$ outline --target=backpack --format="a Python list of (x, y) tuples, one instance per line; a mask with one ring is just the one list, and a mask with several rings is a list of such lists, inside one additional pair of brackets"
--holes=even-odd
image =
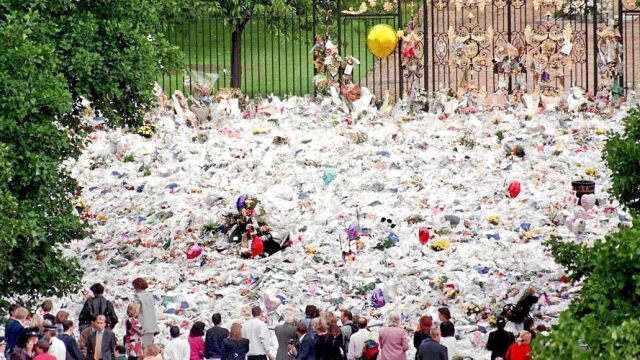
[(369, 339), (364, 342), (364, 346), (362, 351), (362, 355), (361, 359), (368, 360), (376, 360), (379, 352), (379, 344), (374, 340), (373, 339), (373, 333), (371, 333)]

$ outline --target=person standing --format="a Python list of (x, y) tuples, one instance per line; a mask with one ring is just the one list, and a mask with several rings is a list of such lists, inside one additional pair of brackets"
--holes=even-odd
[(233, 323), (230, 330), (230, 337), (224, 340), (224, 355), (223, 360), (246, 360), (250, 347), (250, 343), (248, 339), (242, 337), (242, 326), (238, 323)]
[(359, 317), (357, 323), (358, 327), (358, 331), (351, 335), (347, 355), (347, 360), (353, 360), (357, 359), (361, 357), (365, 341), (369, 340), (371, 336), (371, 332), (367, 328), (368, 323), (366, 318), (363, 317)]
[(295, 359), (302, 360), (316, 360), (315, 356), (314, 341), (308, 334), (307, 326), (303, 323), (299, 323), (296, 328), (296, 333), (298, 337), (298, 342), (299, 344), (297, 348), (292, 344), (288, 344), (289, 352)]
[(131, 360), (136, 360), (144, 356), (144, 352), (141, 339), (144, 334), (139, 320), (138, 319), (138, 305), (135, 303), (130, 303), (127, 308), (127, 315), (128, 317), (125, 323), (126, 332), (124, 338), (124, 345), (128, 359)]
[(205, 334), (205, 324), (200, 321), (194, 323), (192, 327), (188, 338), (188, 342), (190, 346), (190, 360), (204, 360), (205, 345), (203, 337)]
[[(441, 323), (447, 321), (451, 322), (452, 324), (454, 323), (450, 320), (452, 319), (449, 309), (446, 307), (442, 307), (438, 309), (438, 316), (439, 320)], [(454, 334), (455, 332), (455, 326), (454, 328)]]
[(10, 310), (11, 318), (7, 322), (5, 326), (5, 343), (6, 341), (5, 353), (6, 357), (16, 346), (23, 332), (24, 328), (24, 323), (28, 315), (27, 309), (22, 307), (17, 307), (11, 314)]
[(446, 347), (440, 344), (441, 337), (441, 333), (439, 328), (433, 327), (430, 332), (430, 337), (426, 338), (421, 344), (416, 357), (417, 360), (449, 360), (448, 352)]
[(68, 316), (69, 316), (68, 312), (64, 310), (61, 310), (56, 313), (54, 325), (57, 327), (57, 336), (59, 337), (65, 333), (64, 326), (63, 327), (64, 322), (68, 320)]
[(284, 323), (279, 325), (275, 327), (275, 333), (278, 344), (278, 347), (276, 356), (276, 360), (288, 360), (289, 344), (293, 344), (297, 338), (297, 334), (295, 320), (291, 311), (288, 311), (286, 315)]
[(153, 295), (147, 291), (148, 287), (147, 281), (143, 278), (135, 278), (132, 283), (135, 293), (135, 300), (138, 304), (139, 308), (139, 318), (144, 335), (141, 338), (143, 346), (146, 347), (152, 344), (155, 336), (159, 333), (159, 328), (157, 322)]
[(34, 360), (56, 360), (55, 356), (52, 355), (48, 353), (50, 346), (47, 340), (39, 340), (34, 346), (34, 351), (35, 355), (33, 359)]
[(53, 325), (55, 322), (55, 318), (51, 313), (52, 308), (53, 310), (53, 304), (52, 300), (48, 299), (41, 304), (41, 309), (43, 313), (43, 319), (45, 320), (49, 320)]
[(314, 341), (314, 351), (316, 360), (329, 360), (329, 352), (331, 348), (330, 343), (330, 337), (327, 331), (327, 325), (324, 317), (313, 319), (312, 324), (315, 330), (316, 334)]
[(506, 323), (506, 319), (502, 317), (499, 317), (496, 322), (497, 330), (490, 333), (486, 347), (487, 350), (491, 351), (491, 360), (494, 360), (499, 357), (504, 358), (507, 351), (510, 346), (515, 342), (515, 338), (514, 334), (505, 330)]
[(456, 356), (457, 352), (457, 341), (454, 335), (454, 327), (453, 323), (449, 321), (445, 321), (440, 324), (441, 339), (440, 339), (439, 343), (447, 348), (448, 359), (451, 360)]
[(271, 346), (270, 335), (268, 328), (265, 322), (261, 320), (262, 313), (259, 306), (254, 306), (251, 311), (253, 318), (247, 321), (242, 328), (243, 337), (249, 340), (249, 350), (247, 360), (265, 360), (268, 358), (272, 360), (276, 358), (269, 354)]
[(74, 336), (74, 329), (73, 322), (69, 320), (65, 320), (63, 324), (64, 333), (58, 337), (64, 343), (66, 351), (66, 360), (84, 360), (79, 350), (78, 345)]
[(307, 305), (305, 309), (305, 318), (300, 321), (300, 322), (306, 326), (308, 333), (307, 333), (311, 338), (315, 338), (315, 328), (314, 330), (311, 324), (311, 323), (314, 318), (318, 317), (318, 310), (316, 306), (312, 305)]
[(89, 336), (87, 342), (87, 351), (86, 360), (115, 360), (115, 353), (116, 339), (114, 334), (110, 330), (106, 329), (106, 317), (103, 315), (98, 315), (94, 323), (95, 329)]
[(112, 302), (103, 297), (104, 291), (104, 287), (101, 283), (96, 283), (90, 287), (90, 289), (94, 296), (87, 299), (80, 313), (79, 320), (79, 326), (80, 332), (91, 326), (91, 320), (100, 315), (105, 316), (106, 322), (106, 329), (114, 329), (118, 322), (118, 318), (114, 310)]
[(519, 337), (515, 343), (510, 346), (505, 355), (505, 360), (531, 360), (531, 346), (530, 348), (531, 334), (527, 331), (522, 331)]
[(406, 359), (406, 352), (409, 348), (406, 332), (400, 326), (400, 317), (396, 312), (389, 313), (388, 326), (380, 329), (379, 334), (380, 353), (379, 358), (381, 360), (389, 360)]
[(343, 342), (343, 351), (345, 358), (348, 351), (349, 342), (352, 334), (358, 331), (358, 327), (353, 323), (353, 314), (348, 310), (342, 311), (340, 319), (342, 324), (340, 330), (342, 334)]
[(420, 346), (424, 340), (430, 336), (430, 332), (433, 326), (433, 321), (431, 316), (427, 316), (425, 315), (420, 318), (418, 326), (414, 333), (413, 342), (414, 348), (418, 351)]
[(229, 335), (229, 331), (221, 326), (222, 319), (220, 313), (214, 313), (211, 318), (214, 326), (207, 330), (205, 338), (205, 359), (210, 360), (218, 360), (222, 359), (224, 350), (224, 341)]
[(45, 340), (49, 342), (50, 346), (48, 350), (48, 353), (54, 356), (58, 360), (66, 360), (66, 356), (67, 352), (64, 344), (61, 340), (56, 337), (57, 332), (57, 328), (47, 319), (45, 322), (43, 335)]
[(170, 333), (171, 339), (167, 345), (164, 350), (163, 357), (164, 360), (190, 360), (190, 347), (189, 343), (185, 340), (180, 338), (180, 331), (179, 327), (175, 326), (170, 326)]
[(85, 359), (87, 355), (87, 345), (89, 337), (96, 329), (96, 326), (97, 316), (92, 318), (91, 325), (85, 329), (80, 333), (80, 337), (78, 343), (78, 347), (83, 359)]

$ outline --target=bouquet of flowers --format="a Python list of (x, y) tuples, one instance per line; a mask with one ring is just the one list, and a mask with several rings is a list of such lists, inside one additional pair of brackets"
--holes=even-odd
[(429, 243), (429, 247), (433, 250), (437, 252), (448, 249), (450, 248), (450, 244), (448, 241), (444, 240), (436, 240)]

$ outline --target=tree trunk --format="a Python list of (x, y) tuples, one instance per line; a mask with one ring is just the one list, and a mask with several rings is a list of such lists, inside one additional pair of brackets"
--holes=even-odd
[(241, 62), (242, 58), (242, 35), (249, 18), (247, 17), (236, 24), (232, 33), (231, 38), (231, 88), (241, 88), (242, 70)]

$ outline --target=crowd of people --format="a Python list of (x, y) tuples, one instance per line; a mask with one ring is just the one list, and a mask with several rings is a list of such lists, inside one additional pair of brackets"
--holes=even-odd
[[(5, 348), (1, 355), (8, 360), (292, 360), (406, 360), (410, 348), (409, 334), (413, 333), (413, 344), (416, 360), (450, 360), (457, 356), (455, 330), (449, 309), (445, 307), (439, 308), (437, 322), (430, 316), (421, 316), (417, 329), (409, 331), (402, 326), (400, 316), (392, 311), (386, 318), (386, 325), (375, 331), (369, 327), (369, 318), (354, 315), (349, 310), (342, 310), (339, 317), (332, 311), (321, 312), (315, 305), (307, 305), (303, 319), (298, 319), (293, 311), (287, 311), (283, 323), (274, 327), (275, 341), (269, 328), (267, 318), (258, 305), (251, 309), (251, 319), (243, 323), (233, 322), (229, 330), (222, 326), (222, 317), (219, 313), (213, 314), (211, 321), (213, 326), (208, 329), (203, 321), (193, 323), (185, 340), (178, 326), (170, 326), (170, 338), (163, 349), (154, 343), (160, 331), (157, 323), (153, 296), (146, 290), (148, 285), (144, 278), (137, 278), (131, 283), (135, 292), (134, 301), (127, 306), (124, 338), (118, 340), (113, 330), (119, 320), (112, 303), (103, 296), (104, 288), (101, 284), (93, 284), (80, 314), (77, 328), (65, 310), (58, 311), (55, 316), (50, 313), (54, 305), (49, 299), (42, 304), (39, 313), (30, 316), (26, 308), (13, 304), (9, 310), (10, 317), (5, 326), (5, 336), (0, 342)], [(525, 319), (524, 331), (517, 336), (505, 330), (506, 320), (498, 317), (495, 331), (490, 333), (487, 345), (492, 360), (527, 360), (531, 358), (529, 343), (534, 335), (532, 319)]]

